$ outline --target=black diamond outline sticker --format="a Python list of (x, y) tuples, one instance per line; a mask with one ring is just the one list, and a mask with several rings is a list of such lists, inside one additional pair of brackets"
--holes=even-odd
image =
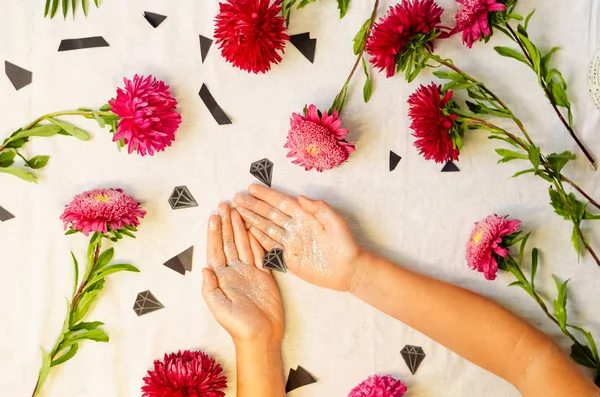
[(263, 183), (270, 187), (272, 183), (272, 177), (274, 165), (271, 161), (266, 158), (252, 163), (250, 169), (250, 173), (256, 178)]
[(180, 209), (190, 208), (199, 206), (198, 204), (193, 196), (189, 190), (186, 186), (176, 186), (169, 198), (169, 204), (173, 210)]
[(263, 258), (263, 262), (262, 264), (263, 268), (280, 272), (285, 273), (287, 272), (287, 267), (285, 263), (283, 250), (279, 248), (274, 248), (266, 254)]
[(305, 57), (308, 60), (312, 63), (314, 63), (317, 40), (310, 38), (310, 32), (303, 33), (290, 36), (290, 41)]
[(147, 11), (145, 11), (143, 15), (144, 17), (147, 21), (153, 28), (157, 28), (167, 17), (167, 16)]
[(138, 316), (140, 316), (165, 308), (152, 293), (148, 290), (138, 293), (133, 309)]
[(426, 355), (421, 347), (417, 346), (410, 345), (406, 345), (400, 352), (406, 364), (413, 375), (415, 374), (424, 359), (425, 359)]
[(288, 379), (286, 383), (286, 393), (301, 387), (318, 382), (315, 378), (302, 367), (298, 365), (297, 369), (290, 368)]
[(187, 249), (164, 263), (164, 267), (165, 266), (185, 276), (186, 271), (192, 271), (193, 253), (194, 247), (192, 246)]
[(453, 161), (448, 161), (444, 166), (441, 172), (459, 172), (460, 170)]

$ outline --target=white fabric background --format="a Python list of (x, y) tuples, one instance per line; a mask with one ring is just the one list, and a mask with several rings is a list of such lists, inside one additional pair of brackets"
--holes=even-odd
[[(409, 267), (474, 290), (502, 303), (568, 345), (523, 291), (506, 287), (511, 278), (502, 274), (496, 282), (488, 282), (465, 266), (464, 247), (474, 222), (493, 212), (522, 219), (525, 229), (535, 230), (530, 241), (544, 252), (537, 283), (547, 296), (554, 296), (553, 272), (563, 279), (571, 278), (571, 310), (573, 321), (591, 329), (599, 338), (600, 271), (587, 256), (579, 262), (570, 244), (570, 225), (553, 214), (547, 202), (547, 184), (531, 177), (508, 178), (522, 166), (516, 162), (497, 166), (493, 146), (482, 133), (471, 132), (462, 153), (459, 173), (440, 173), (441, 166), (421, 159), (411, 144), (406, 99), (418, 85), (432, 80), (428, 71), (410, 86), (399, 76), (389, 80), (377, 74), (372, 102), (365, 105), (361, 99), (362, 77), (359, 73), (343, 118), (358, 149), (343, 167), (324, 173), (306, 172), (286, 159), (283, 147), (291, 114), (309, 103), (328, 108), (354, 62), (351, 39), (371, 11), (371, 2), (354, 0), (346, 18), (340, 21), (333, 0), (319, 2), (293, 14), (290, 34), (308, 32), (318, 40), (315, 64), (311, 64), (289, 44), (282, 63), (265, 76), (250, 75), (227, 65), (214, 46), (202, 65), (197, 35), (211, 36), (218, 1), (107, 0), (86, 19), (80, 14), (75, 21), (42, 19), (43, 0), (0, 1), (0, 58), (33, 71), (33, 84), (16, 92), (6, 77), (0, 77), (0, 136), (6, 135), (40, 115), (57, 110), (100, 106), (112, 97), (123, 76), (151, 73), (169, 83), (178, 100), (183, 122), (173, 147), (156, 156), (143, 158), (117, 151), (108, 134), (90, 121), (69, 119), (93, 133), (93, 142), (86, 143), (65, 137), (32, 139), (27, 153), (53, 155), (37, 186), (0, 174), (0, 204), (17, 217), (0, 225), (0, 396), (30, 396), (40, 363), (39, 346), (52, 347), (64, 317), (64, 296), (70, 295), (73, 274), (69, 250), (82, 257), (87, 241), (81, 236), (64, 237), (59, 216), (74, 194), (96, 187), (121, 187), (141, 201), (148, 212), (135, 241), (123, 241), (116, 246), (116, 259), (140, 266), (141, 274), (120, 274), (108, 281), (101, 300), (87, 318), (105, 322), (110, 344), (84, 343), (75, 359), (52, 371), (42, 396), (139, 397), (142, 379), (154, 359), (178, 349), (201, 349), (215, 356), (224, 367), (229, 380), (228, 395), (235, 396), (235, 358), (231, 340), (212, 318), (200, 295), (207, 218), (220, 200), (227, 200), (255, 180), (248, 172), (250, 162), (267, 157), (275, 163), (273, 186), (291, 194), (304, 194), (327, 200), (345, 214), (362, 241), (376, 251)], [(410, 397), (459, 396), (517, 397), (514, 387), (471, 364), (421, 334), (363, 304), (351, 296), (313, 287), (288, 274), (278, 275), (287, 319), (284, 346), (285, 371), (300, 364), (319, 379), (319, 383), (291, 392), (290, 396), (345, 396), (353, 386), (372, 373), (393, 374), (408, 383)], [(569, 83), (578, 131), (596, 158), (600, 159), (599, 111), (594, 108), (587, 89), (587, 65), (600, 40), (597, 23), (600, 7), (598, 0), (522, 0), (518, 12), (525, 14), (534, 7), (538, 9), (530, 27), (533, 38), (544, 50), (558, 44), (564, 48), (555, 58)], [(439, 44), (439, 51), (498, 92), (524, 121), (545, 152), (576, 148), (554, 115), (530, 71), (516, 62), (496, 56), (491, 45), (478, 44), (470, 52), (455, 38)], [(232, 126), (218, 126), (197, 96), (204, 82), (234, 122)], [(57, 53), (60, 39), (102, 35), (111, 45), (107, 48)], [(600, 183), (583, 158), (565, 171), (595, 197), (600, 197)], [(163, 262), (194, 244), (194, 270), (184, 277), (162, 266)], [(199, 203), (198, 208), (172, 211), (167, 200), (174, 186), (187, 185)], [(137, 293), (149, 289), (166, 308), (140, 318), (131, 310)], [(421, 345), (428, 356), (415, 376), (411, 375), (398, 352), (407, 344)], [(169, 16), (158, 29), (153, 29), (141, 15), (146, 10)], [(403, 156), (397, 170), (388, 172), (389, 149)], [(450, 19), (458, 6), (453, 0), (440, 1)], [(590, 230), (591, 243), (600, 250), (600, 237)], [(495, 46), (509, 43), (498, 34), (492, 41)], [(380, 14), (393, 2), (384, 0)]]

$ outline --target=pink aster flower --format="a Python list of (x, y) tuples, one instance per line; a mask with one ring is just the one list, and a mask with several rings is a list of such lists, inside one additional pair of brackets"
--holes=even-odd
[(109, 228), (114, 231), (130, 226), (136, 227), (140, 224), (138, 218), (143, 218), (147, 212), (142, 210), (139, 203), (132, 197), (126, 194), (120, 189), (95, 189), (76, 195), (73, 199), (66, 207), (60, 218), (64, 223), (65, 230), (70, 226), (73, 230), (80, 231), (87, 236), (92, 232), (107, 233)]
[(176, 132), (181, 122), (181, 115), (175, 111), (177, 102), (172, 96), (166, 84), (152, 76), (140, 76), (136, 74), (132, 80), (124, 78), (125, 88), (117, 90), (117, 98), (109, 101), (112, 110), (120, 119), (113, 141), (124, 140), (130, 154), (134, 151), (143, 156), (147, 154), (152, 155), (156, 152), (162, 151), (174, 141)]
[(407, 387), (399, 380), (394, 379), (391, 375), (383, 376), (373, 375), (355, 387), (347, 397), (402, 397), (407, 391)]
[(338, 166), (347, 161), (351, 152), (355, 150), (355, 145), (345, 140), (348, 130), (341, 128), (342, 122), (336, 110), (330, 115), (325, 111), (321, 116), (315, 105), (310, 105), (305, 112), (305, 116), (294, 113), (291, 119), (291, 128), (288, 134), (287, 141), (284, 147), (290, 150), (286, 157), (296, 157), (293, 163), (303, 166), (307, 170), (315, 169), (321, 172)]
[(456, 16), (457, 26), (453, 29), (453, 33), (462, 32), (462, 39), (464, 44), (471, 48), (474, 42), (484, 39), (492, 34), (489, 24), (489, 15), (491, 12), (504, 11), (506, 8), (504, 4), (500, 3), (496, 0), (455, 0), (462, 4)]
[(483, 273), (486, 279), (491, 280), (495, 280), (498, 269), (498, 264), (495, 256), (506, 258), (508, 254), (509, 250), (501, 245), (504, 237), (517, 231), (520, 226), (520, 220), (508, 220), (507, 217), (500, 217), (494, 214), (489, 216), (476, 224), (466, 248), (467, 264), (473, 269)]
[(163, 361), (155, 360), (154, 365), (154, 370), (148, 371), (148, 376), (143, 379), (145, 384), (142, 388), (143, 393), (142, 397), (224, 397), (225, 393), (221, 390), (227, 387), (226, 377), (222, 373), (222, 368), (213, 358), (200, 351), (193, 352), (187, 351), (177, 353), (165, 354)]

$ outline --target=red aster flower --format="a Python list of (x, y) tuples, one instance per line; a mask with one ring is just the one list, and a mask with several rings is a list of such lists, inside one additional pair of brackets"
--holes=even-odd
[(193, 352), (187, 351), (177, 353), (165, 354), (164, 361), (155, 360), (153, 371), (148, 371), (148, 376), (143, 379), (146, 385), (142, 387), (143, 397), (225, 397), (223, 389), (227, 387), (226, 378), (222, 373), (222, 368), (213, 358), (200, 351)]
[(470, 49), (474, 42), (487, 38), (492, 34), (489, 24), (489, 16), (492, 12), (503, 11), (506, 9), (505, 5), (494, 0), (455, 0), (462, 4), (456, 16), (457, 25), (452, 32), (463, 32), (462, 40)]
[(289, 37), (286, 33), (285, 19), (281, 15), (282, 9), (279, 1), (265, 0), (228, 0), (224, 3), (220, 3), (220, 11), (215, 20), (216, 24), (214, 36), (224, 58), (236, 67), (249, 72), (258, 73), (264, 73), (270, 70), (272, 63), (279, 63), (282, 59), (278, 51), (284, 52), (285, 42)]
[(399, 55), (406, 51), (408, 43), (414, 40), (416, 35), (420, 35), (417, 39), (429, 50), (433, 49), (432, 39), (440, 35), (443, 30), (448, 30), (441, 25), (441, 16), (444, 10), (432, 0), (403, 0), (402, 3), (390, 7), (386, 16), (375, 23), (367, 43), (366, 50), (371, 57), (370, 61), (375, 68), (379, 68), (382, 72), (385, 68), (387, 77), (392, 77), (395, 73)]
[(456, 114), (446, 115), (444, 110), (452, 106), (451, 98), (453, 93), (449, 90), (444, 96), (440, 91), (440, 87), (434, 83), (426, 87), (422, 85), (409, 97), (409, 116), (412, 121), (410, 128), (414, 131), (412, 135), (417, 138), (414, 145), (425, 158), (440, 163), (458, 159), (460, 146), (453, 139), (453, 135), (458, 134), (462, 137), (459, 126), (454, 122), (457, 118)]
[(314, 168), (319, 172), (336, 167), (347, 161), (351, 152), (355, 150), (355, 145), (344, 141), (348, 131), (340, 127), (342, 123), (336, 110), (330, 115), (326, 112), (321, 115), (315, 105), (310, 105), (306, 111), (304, 116), (294, 113), (291, 120), (291, 128), (288, 134), (287, 141), (284, 147), (290, 149), (286, 157), (296, 157), (293, 163), (303, 166), (307, 171)]

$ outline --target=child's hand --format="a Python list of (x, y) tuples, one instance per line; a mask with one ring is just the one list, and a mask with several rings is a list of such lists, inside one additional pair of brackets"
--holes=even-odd
[(209, 221), (207, 245), (207, 261), (209, 268), (203, 269), (204, 280), (202, 290), (202, 294), (215, 318), (228, 332), (236, 344), (250, 342), (281, 343), (284, 325), (282, 304), (278, 288), (270, 272), (261, 268), (264, 251), (255, 238), (248, 233), (239, 214), (231, 210), (229, 205), (222, 203), (218, 208), (220, 216), (212, 216)]
[(250, 185), (249, 194), (237, 194), (234, 201), (238, 206), (238, 212), (250, 226), (250, 232), (267, 251), (275, 247), (284, 247), (286, 265), (294, 273), (309, 283), (336, 290), (347, 291), (351, 289), (361, 251), (344, 219), (323, 201), (314, 201), (302, 196), (296, 199), (260, 185)]

